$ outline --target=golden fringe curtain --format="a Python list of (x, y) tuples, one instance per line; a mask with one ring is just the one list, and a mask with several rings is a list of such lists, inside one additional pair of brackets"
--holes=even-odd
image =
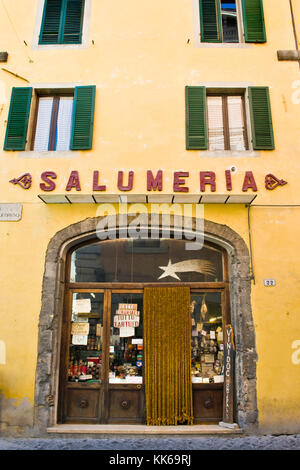
[(146, 412), (147, 425), (164, 425), (193, 424), (192, 388), (191, 375), (191, 326), (190, 303), (190, 289), (186, 287), (149, 287), (144, 289), (144, 336), (145, 370)]

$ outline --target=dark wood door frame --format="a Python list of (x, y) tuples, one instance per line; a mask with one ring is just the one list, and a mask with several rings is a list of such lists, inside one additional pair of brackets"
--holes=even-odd
[[(109, 347), (110, 343), (111, 307), (111, 302), (112, 294), (117, 293), (143, 293), (145, 286), (150, 284), (130, 284), (130, 289), (128, 283), (119, 285), (113, 284), (101, 284), (101, 288), (99, 284), (95, 285), (79, 284), (70, 284), (66, 293), (65, 304), (65, 312), (63, 321), (62, 332), (61, 360), (60, 375), (60, 395), (59, 422), (66, 422), (67, 399), (68, 395), (67, 388), (75, 389), (76, 385), (67, 383), (67, 367), (69, 355), (69, 343), (71, 323), (72, 299), (72, 294), (76, 292), (83, 293), (91, 292), (104, 294), (103, 305), (103, 334), (102, 357), (101, 384), (90, 387), (84, 385), (81, 389), (87, 391), (91, 388), (98, 397), (94, 399), (98, 404), (98, 412), (96, 417), (87, 417), (87, 422), (104, 424), (114, 422), (119, 423), (123, 420), (113, 419), (111, 422), (109, 414), (110, 391), (121, 389), (124, 390), (124, 396), (132, 394), (133, 391), (139, 390), (141, 395), (144, 394), (144, 382), (141, 388), (134, 384), (109, 384)], [(230, 323), (228, 283), (190, 283), (191, 293), (218, 292), (221, 294), (223, 329), (225, 325)], [(193, 394), (199, 396), (199, 391), (203, 391), (203, 397), (220, 396), (224, 385), (216, 384), (193, 384)], [(145, 400), (139, 396), (141, 413), (145, 414), (144, 406)], [(172, 286), (178, 286), (178, 283), (164, 283), (163, 285)], [(206, 421), (218, 421), (221, 419), (206, 419)], [(126, 409), (126, 400), (124, 397), (124, 406)], [(155, 283), (158, 288), (161, 284)], [(77, 385), (78, 390), (81, 384)], [(84, 418), (79, 421), (84, 422)], [(198, 420), (195, 422), (202, 422)]]
[[(116, 390), (119, 388), (129, 392), (138, 391), (141, 395), (144, 391), (144, 384), (140, 388), (139, 384), (109, 384), (109, 356), (110, 334), (111, 317), (112, 313), (111, 308), (111, 302), (112, 294), (117, 293), (127, 293), (131, 294), (138, 293), (143, 293), (143, 290), (134, 288), (130, 289), (114, 289), (110, 288), (104, 289), (93, 289), (85, 287), (83, 288), (71, 288), (67, 290), (65, 298), (65, 305), (62, 329), (62, 338), (60, 360), (60, 371), (59, 375), (60, 379), (59, 393), (60, 403), (58, 417), (58, 422), (73, 422), (72, 419), (68, 419), (67, 415), (69, 391), (75, 395), (75, 390), (84, 391), (88, 394), (90, 390), (94, 390), (94, 395), (98, 393), (99, 396), (93, 400), (93, 405), (97, 404), (98, 411), (97, 416), (87, 418), (87, 421), (95, 423), (99, 422), (104, 424), (109, 422), (109, 402), (110, 390)], [(102, 355), (101, 383), (97, 384), (92, 384), (69, 383), (67, 380), (67, 371), (69, 360), (69, 342), (71, 330), (72, 297), (74, 292), (79, 293), (103, 293), (103, 332)], [(78, 400), (84, 400), (78, 391)], [(144, 400), (140, 398), (141, 405), (142, 409), (144, 405)], [(84, 422), (84, 417), (79, 420)], [(125, 400), (124, 398), (124, 407), (126, 408)], [(90, 401), (86, 398), (86, 402)]]
[[(81, 283), (70, 282), (71, 262), (72, 250), (78, 249), (78, 245), (68, 252), (66, 267), (66, 282), (63, 323), (62, 324), (62, 339), (60, 359), (59, 386), (59, 396), (58, 421), (63, 422), (65, 418), (67, 378), (67, 369), (69, 350), (69, 343), (71, 323), (70, 319), (71, 317), (72, 292), (83, 292), (104, 293), (103, 318), (103, 324), (104, 332), (102, 349), (106, 352), (102, 358), (101, 384), (98, 387), (99, 398), (98, 405), (98, 417), (89, 421), (96, 423), (109, 423), (109, 409), (107, 405), (109, 398), (109, 390), (118, 387), (119, 384), (109, 384), (109, 356), (111, 309), (111, 299), (112, 293), (143, 293), (145, 287), (170, 287), (187, 286), (191, 288), (191, 293), (202, 292), (220, 292), (222, 301), (223, 331), (226, 324), (231, 324), (229, 286), (228, 263), (227, 251), (222, 250), (223, 268), (223, 282), (150, 282), (145, 283), (119, 282), (79, 282)], [(219, 384), (193, 384), (193, 390), (206, 390), (210, 393), (214, 388), (219, 390), (224, 387)], [(124, 384), (128, 390), (133, 390), (137, 387), (133, 384)], [(144, 382), (141, 390), (144, 391)], [(82, 245), (90, 244), (90, 241)]]

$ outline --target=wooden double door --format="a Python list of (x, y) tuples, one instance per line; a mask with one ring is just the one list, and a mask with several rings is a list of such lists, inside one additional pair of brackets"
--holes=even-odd
[[(143, 288), (133, 289), (106, 289), (70, 289), (66, 296), (62, 333), (58, 423), (139, 424), (145, 423), (146, 412), (145, 405), (143, 316), (144, 318)], [(222, 421), (223, 382), (216, 383), (207, 378), (199, 378), (202, 358), (210, 360), (217, 358), (216, 351), (205, 351), (201, 342), (201, 333), (214, 331), (214, 337), (221, 332), (224, 301), (224, 292), (206, 293), (200, 289), (191, 291), (191, 355), (193, 374), (193, 395), (194, 423)], [(209, 317), (206, 321), (199, 309), (203, 304), (203, 298), (207, 303), (211, 302), (211, 318), (219, 318), (213, 329)], [(221, 343), (215, 343), (220, 351)], [(202, 368), (210, 366), (203, 362)], [(223, 354), (219, 354), (220, 363)]]

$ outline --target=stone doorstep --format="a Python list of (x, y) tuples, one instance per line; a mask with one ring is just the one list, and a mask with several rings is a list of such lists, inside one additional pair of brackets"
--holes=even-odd
[(182, 426), (157, 426), (135, 425), (97, 425), (93, 424), (89, 425), (67, 424), (58, 425), (48, 428), (47, 431), (50, 434), (91, 434), (120, 435), (177, 435), (207, 435), (242, 434), (243, 430), (239, 428), (237, 424), (230, 425), (230, 427), (225, 426), (226, 423), (219, 425), (204, 425)]

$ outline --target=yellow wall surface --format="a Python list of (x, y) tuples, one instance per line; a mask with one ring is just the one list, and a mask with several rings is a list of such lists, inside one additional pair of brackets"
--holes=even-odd
[[(11, 89), (18, 86), (59, 85), (67, 84), (96, 85), (96, 97), (93, 148), (89, 151), (70, 152), (66, 155), (0, 151), (1, 170), (0, 203), (23, 203), (22, 221), (0, 223), (1, 296), (0, 301), (0, 340), (5, 344), (6, 354), (0, 365), (0, 389), (6, 400), (16, 400), (15, 407), (25, 398), (33, 405), (41, 293), (46, 250), (51, 238), (61, 229), (86, 218), (96, 216), (97, 204), (46, 205), (38, 198), (42, 171), (55, 171), (57, 175), (55, 194), (64, 194), (71, 170), (78, 170), (83, 194), (92, 194), (92, 172), (98, 170), (107, 193), (117, 193), (117, 171), (135, 170), (133, 193), (146, 194), (146, 170), (164, 170), (164, 194), (173, 193), (173, 171), (187, 171), (190, 176), (185, 180), (191, 194), (199, 194), (199, 171), (215, 171), (217, 178), (217, 193), (226, 194), (224, 171), (235, 165), (232, 194), (241, 194), (245, 171), (252, 171), (258, 187), (257, 196), (250, 212), (255, 281), (252, 285), (251, 299), (257, 346), (257, 397), (259, 425), (261, 430), (300, 432), (299, 393), (300, 389), (300, 340), (300, 270), (298, 251), (300, 235), (300, 194), (298, 185), (300, 136), (300, 87), (298, 62), (277, 61), (277, 51), (296, 49), (288, 1), (264, 0), (267, 40), (266, 44), (205, 47), (198, 44), (199, 37), (196, 0), (168, 0), (151, 2), (95, 0), (91, 2), (91, 14), (86, 48), (34, 47), (34, 35), (40, 2), (36, 0), (4, 0), (5, 8), (0, 17), (1, 50), (9, 52), (9, 60), (0, 66), (0, 144), (4, 141)], [(271, 151), (213, 154), (185, 149), (185, 86), (214, 83), (221, 87), (233, 83), (269, 87), (276, 149)], [(247, 210), (243, 205), (204, 205), (205, 219), (232, 227), (249, 245)], [(287, 181), (286, 185), (269, 192), (264, 185), (264, 177), (270, 173)], [(33, 186), (27, 190), (8, 182), (26, 172), (32, 173)], [(294, 0), (296, 21), (300, 38), (300, 7)], [(275, 278), (276, 287), (264, 287), (264, 278)]]

